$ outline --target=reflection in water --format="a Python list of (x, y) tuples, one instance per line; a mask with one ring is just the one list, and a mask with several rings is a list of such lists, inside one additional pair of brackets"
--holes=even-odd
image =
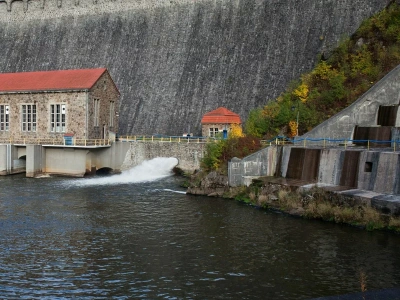
[(160, 159), (157, 163), (159, 171), (164, 162), (167, 166), (166, 172), (159, 176), (153, 172), (154, 180), (146, 175), (153, 167), (132, 169), (129, 173), (129, 180), (120, 175), (87, 179), (70, 179), (54, 178), (32, 179), (16, 176), (0, 177), (0, 299), (52, 299), (56, 298), (91, 299), (129, 299), (133, 298), (202, 299), (302, 299), (360, 291), (359, 272), (366, 273), (368, 290), (398, 286), (400, 281), (400, 236), (383, 232), (366, 232), (355, 228), (295, 218), (282, 214), (261, 210), (224, 199), (188, 196), (179, 186), (179, 179), (169, 176), (173, 163)]

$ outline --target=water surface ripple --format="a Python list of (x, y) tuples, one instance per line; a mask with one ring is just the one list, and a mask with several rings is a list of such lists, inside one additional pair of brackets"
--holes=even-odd
[(0, 177), (0, 299), (225, 299), (305, 299), (360, 291), (360, 273), (367, 275), (367, 290), (397, 287), (400, 281), (400, 236), (383, 232), (366, 232), (356, 228), (294, 218), (279, 213), (261, 210), (225, 199), (188, 196), (178, 184), (180, 179), (163, 174), (160, 179), (106, 184), (103, 176), (101, 184), (82, 184), (86, 179), (45, 178), (29, 179), (22, 176)]

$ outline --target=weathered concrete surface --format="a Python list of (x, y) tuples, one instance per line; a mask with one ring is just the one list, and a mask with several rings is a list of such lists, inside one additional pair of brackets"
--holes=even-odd
[(327, 184), (336, 185), (340, 185), (340, 178), (342, 173), (342, 169), (344, 157), (344, 152), (338, 149), (321, 149), (320, 163), (318, 177), (318, 182)]
[(179, 143), (173, 142), (138, 142), (130, 142), (130, 147), (123, 162), (122, 169), (128, 169), (140, 164), (141, 162), (158, 157), (174, 157), (178, 159), (178, 167), (184, 171), (191, 172), (200, 169), (200, 161), (204, 154), (206, 147), (206, 143), (198, 143), (194, 142), (190, 143), (184, 142)]
[[(319, 138), (342, 139), (353, 139), (353, 137), (355, 126), (366, 127), (378, 125), (377, 122), (379, 106), (399, 105), (400, 95), (400, 65), (399, 65), (376, 84), (356, 101), (351, 105), (302, 136), (305, 138)], [(400, 118), (397, 118), (396, 122), (400, 122)]]
[(399, 154), (394, 152), (363, 152), (360, 157), (360, 164), (358, 180), (358, 188), (368, 190), (372, 190), (381, 193), (394, 194), (398, 194), (398, 188), (400, 179), (399, 176)]
[(0, 1), (0, 72), (11, 72), (79, 68), (107, 67), (121, 92), (120, 119), (120, 134), (150, 134), (157, 133), (177, 135), (187, 131), (189, 125), (194, 134), (200, 134), (200, 121), (203, 114), (220, 106), (224, 106), (240, 115), (244, 122), (250, 109), (263, 105), (280, 94), (289, 82), (313, 67), (319, 54), (326, 53), (334, 47), (340, 39), (353, 33), (364, 19), (384, 8), (390, 0), (156, 0), (48, 0), (14, 1)]
[(386, 210), (392, 214), (400, 213), (400, 165), (399, 152), (389, 152), (382, 150), (369, 151), (361, 148), (356, 150), (352, 149), (337, 148), (333, 149), (303, 148), (287, 146), (277, 147), (282, 149), (279, 159), (270, 159), (266, 153), (279, 153), (274, 145), (261, 150), (255, 155), (248, 156), (242, 160), (234, 159), (228, 165), (229, 185), (233, 187), (249, 185), (254, 178), (265, 176), (271, 176), (275, 174), (259, 171), (263, 170), (279, 170), (279, 164), (284, 171), (274, 176), (281, 177), (281, 181), (273, 181), (285, 185), (284, 180), (291, 180), (291, 185), (304, 189), (309, 189), (314, 186), (318, 186), (330, 191), (351, 197), (358, 203), (378, 208), (382, 211)]
[(229, 184), (232, 186), (236, 186), (247, 185), (251, 183), (251, 178), (255, 176), (274, 176), (276, 172), (277, 160), (277, 147), (267, 147), (247, 157), (242, 160), (235, 158), (231, 160), (228, 164), (228, 170)]
[(7, 175), (21, 173), (25, 172), (26, 162), (24, 158), (20, 158), (26, 154), (18, 147), (14, 145), (8, 144), (2, 144), (0, 147), (0, 175)]
[(43, 173), (43, 163), (44, 153), (45, 149), (40, 145), (27, 145), (26, 148), (26, 158), (27, 156), (26, 165), (26, 177), (34, 177), (39, 174)]

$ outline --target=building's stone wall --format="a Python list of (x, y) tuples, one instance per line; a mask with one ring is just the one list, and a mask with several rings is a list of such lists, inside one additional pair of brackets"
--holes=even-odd
[[(113, 81), (108, 72), (105, 72), (99, 79), (94, 86), (90, 89), (88, 101), (88, 137), (91, 139), (101, 139), (109, 137), (109, 132), (118, 133), (119, 111), (119, 93)], [(99, 126), (94, 126), (94, 99), (99, 99), (100, 106), (99, 111)], [(111, 126), (110, 121), (110, 108), (111, 102), (114, 102), (114, 113), (113, 111), (114, 118), (113, 122), (114, 126)], [(103, 138), (103, 133), (104, 127), (106, 132), (105, 136)]]
[(210, 135), (210, 128), (218, 128), (218, 133), (221, 134), (222, 134), (223, 130), (227, 130), (229, 137), (229, 133), (231, 130), (231, 124), (202, 124), (202, 136), (205, 137), (209, 137)]
[[(78, 138), (85, 138), (86, 106), (87, 92), (49, 92), (45, 93), (18, 93), (0, 94), (0, 105), (9, 105), (9, 131), (0, 131), (0, 137), (17, 139), (21, 138), (30, 139), (54, 139), (58, 140), (62, 139), (65, 133), (72, 133)], [(66, 104), (66, 129), (64, 133), (58, 132), (51, 132), (50, 125), (50, 104)], [(22, 130), (21, 122), (22, 120), (22, 104), (36, 104), (36, 131), (27, 132)]]
[[(62, 140), (65, 133), (73, 134), (75, 139), (101, 139), (109, 137), (109, 131), (118, 132), (118, 119), (119, 93), (108, 72), (105, 72), (96, 83), (89, 91), (19, 93), (4, 93), (0, 94), (0, 105), (9, 105), (9, 131), (0, 131), (0, 138), (15, 139), (49, 139)], [(51, 132), (50, 122), (50, 104), (66, 104), (66, 125), (65, 132)], [(36, 104), (36, 131), (22, 131), (22, 104)], [(99, 120), (99, 127), (94, 127), (94, 106), (93, 99), (95, 98), (100, 99)], [(110, 102), (114, 100), (114, 127), (110, 127)], [(106, 130), (106, 134), (103, 138), (103, 123)]]

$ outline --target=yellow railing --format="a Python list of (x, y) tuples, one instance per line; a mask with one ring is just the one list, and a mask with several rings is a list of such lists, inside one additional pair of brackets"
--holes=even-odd
[(182, 143), (206, 143), (215, 141), (216, 139), (200, 137), (196, 137), (174, 136), (151, 136), (139, 135), (135, 135), (133, 136), (120, 136), (119, 139), (120, 141), (135, 142), (166, 142), (173, 143), (171, 142)]

